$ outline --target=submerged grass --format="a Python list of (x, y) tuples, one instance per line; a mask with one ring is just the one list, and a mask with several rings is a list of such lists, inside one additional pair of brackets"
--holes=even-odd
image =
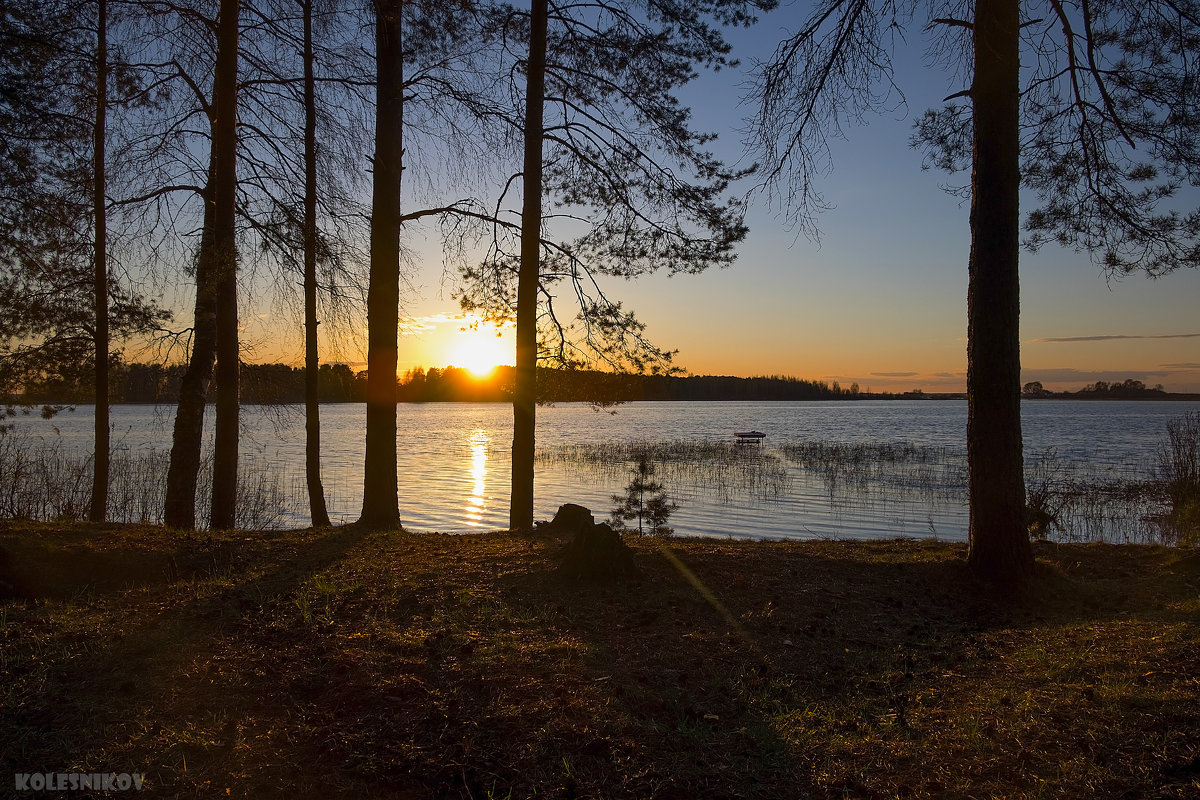
[(1193, 797), (1200, 793), (1200, 683), (1193, 667), (1200, 662), (1200, 561), (1193, 550), (1039, 543), (1037, 582), (1020, 601), (1000, 601), (969, 580), (961, 545), (930, 543), (631, 541), (640, 578), (618, 585), (581, 584), (557, 577), (558, 539), (497, 534), (458, 536), (367, 533), (354, 528), (192, 538), (152, 527), (0, 523), (9, 582), (56, 563), (76, 566), (0, 605), (0, 772), (143, 771), (154, 796), (459, 798), (934, 797)]
[[(669, 492), (684, 489), (709, 496), (722, 503), (777, 500), (786, 496), (796, 482), (816, 482), (828, 497), (831, 507), (861, 508), (876, 501), (920, 503), (936, 510), (966, 507), (968, 480), (965, 453), (953, 448), (898, 442), (849, 443), (822, 441), (787, 442), (775, 448), (708, 440), (616, 441), (541, 449), (538, 454), (540, 462), (578, 468), (614, 483), (625, 477), (630, 465), (644, 457), (654, 464)], [(1105, 541), (1118, 543), (1187, 544), (1191, 541), (1169, 517), (1170, 502), (1163, 481), (1133, 476), (1115, 477), (1110, 473), (1059, 457), (1053, 449), (1026, 455), (1026, 483), (1032, 535), (1061, 542)]]
[(605, 478), (623, 482), (631, 466), (643, 458), (655, 466), (659, 478), (671, 489), (684, 485), (711, 493), (721, 502), (729, 502), (736, 497), (770, 500), (782, 497), (791, 486), (791, 476), (777, 454), (765, 448), (726, 441), (698, 440), (678, 440), (644, 441), (619, 441), (566, 445), (538, 450), (537, 458), (541, 463), (583, 466)]
[(946, 447), (917, 445), (905, 442), (851, 443), (806, 441), (786, 443), (779, 449), (790, 462), (817, 476), (824, 482), (831, 497), (842, 496), (856, 497), (879, 492), (914, 496), (931, 503), (950, 503), (965, 497), (966, 481), (966, 464), (962, 455)]

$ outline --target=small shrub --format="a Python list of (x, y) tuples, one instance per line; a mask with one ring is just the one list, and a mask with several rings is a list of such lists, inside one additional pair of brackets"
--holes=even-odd
[(1194, 547), (1200, 545), (1200, 500), (1192, 500), (1173, 509), (1169, 519), (1174, 533), (1177, 538), (1175, 543), (1179, 546), (1186, 547)]
[(1044, 541), (1055, 528), (1062, 533), (1063, 527), (1060, 517), (1070, 494), (1062, 475), (1062, 468), (1052, 448), (1036, 455), (1025, 475), (1026, 491), (1025, 522), (1031, 538)]
[(670, 536), (674, 531), (665, 523), (678, 506), (669, 500), (662, 484), (654, 479), (655, 468), (645, 454), (639, 456), (637, 465), (632, 471), (632, 478), (624, 495), (612, 494), (613, 501), (619, 505), (611, 513), (612, 527), (616, 531), (633, 530), (625, 523), (637, 520), (637, 534), (642, 535)]
[(1167, 440), (1159, 445), (1157, 461), (1156, 476), (1164, 486), (1171, 509), (1168, 515), (1168, 522), (1178, 535), (1180, 544), (1196, 543), (1200, 536), (1200, 412), (1193, 411), (1179, 418), (1170, 420), (1167, 424)]

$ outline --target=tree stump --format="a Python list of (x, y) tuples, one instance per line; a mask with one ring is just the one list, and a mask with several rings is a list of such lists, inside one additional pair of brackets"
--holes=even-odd
[(564, 532), (577, 533), (582, 530), (590, 528), (596, 524), (592, 512), (585, 507), (572, 503), (567, 503), (560, 506), (552, 521), (549, 523), (549, 527)]
[(605, 582), (617, 581), (633, 577), (637, 574), (632, 552), (613, 529), (605, 522), (578, 528), (574, 538), (562, 551), (562, 561), (558, 572), (564, 576), (572, 579)]

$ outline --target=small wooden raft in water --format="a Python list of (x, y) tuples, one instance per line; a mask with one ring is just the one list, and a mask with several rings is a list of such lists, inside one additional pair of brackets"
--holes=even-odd
[(736, 444), (761, 444), (766, 435), (764, 432), (758, 431), (735, 432)]

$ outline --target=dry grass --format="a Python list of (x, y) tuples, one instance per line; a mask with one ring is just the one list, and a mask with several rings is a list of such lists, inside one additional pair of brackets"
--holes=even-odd
[(0, 794), (11, 791), (10, 772), (144, 772), (155, 797), (356, 797), (387, 798), (1200, 797), (1200, 627), (1200, 558), (1193, 549), (1040, 544), (1038, 581), (1020, 601), (1001, 601), (969, 581), (961, 545), (925, 542), (744, 542), (701, 540), (632, 541), (640, 578), (617, 585), (576, 584), (556, 575), (559, 539), (498, 534), (455, 536), (370, 533), (353, 528), (189, 538), (155, 527), (0, 523), (0, 569), (15, 596), (0, 605)]

